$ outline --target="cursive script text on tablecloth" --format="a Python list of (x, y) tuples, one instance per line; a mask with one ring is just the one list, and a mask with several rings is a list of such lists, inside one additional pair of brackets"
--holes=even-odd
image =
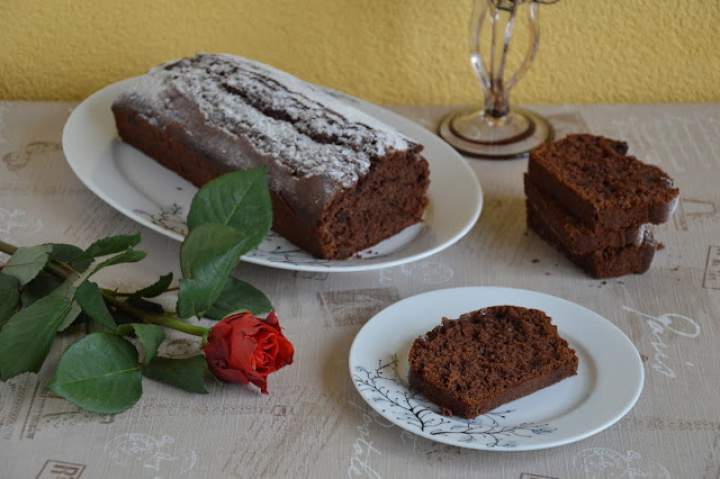
[(627, 306), (623, 306), (624, 310), (635, 314), (643, 318), (650, 331), (652, 338), (651, 344), (654, 350), (654, 354), (651, 363), (651, 367), (657, 372), (671, 378), (675, 378), (677, 373), (668, 365), (669, 355), (664, 351), (669, 347), (665, 339), (670, 335), (675, 335), (690, 338), (695, 338), (699, 336), (701, 332), (700, 325), (693, 319), (680, 314), (670, 313), (654, 316), (643, 313)]

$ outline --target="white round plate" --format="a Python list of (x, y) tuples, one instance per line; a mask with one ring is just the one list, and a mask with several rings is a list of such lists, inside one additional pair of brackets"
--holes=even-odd
[[(434, 134), (417, 124), (390, 111), (337, 92), (328, 91), (390, 125), (425, 146), (424, 155), (430, 166), (429, 204), (422, 223), (410, 227), (348, 260), (324, 260), (315, 258), (278, 235), (271, 232), (255, 251), (243, 256), (243, 261), (282, 269), (325, 272), (361, 271), (390, 267), (422, 259), (448, 247), (465, 235), (477, 221), (482, 207), (482, 191), (474, 172), (457, 152)], [(77, 176), (89, 189), (115, 209), (139, 223), (181, 242), (186, 232), (185, 219), (197, 188), (179, 176), (119, 139), (110, 106), (117, 96), (131, 85), (134, 79), (129, 79), (108, 86), (92, 95), (74, 109), (65, 126), (63, 134), (63, 149), (68, 162)]]
[[(434, 291), (407, 298), (383, 310), (366, 323), (356, 336), (350, 351), (349, 363), (352, 380), (360, 395), (376, 412), (395, 425), (427, 439), (455, 446), (479, 450), (514, 451), (545, 449), (575, 442), (602, 431), (622, 418), (635, 404), (643, 388), (644, 373), (639, 353), (620, 329), (594, 312), (566, 300), (533, 291), (493, 287), (468, 287)], [(470, 420), (439, 415), (437, 406), (407, 388), (408, 352), (413, 340), (440, 324), (441, 317), (457, 318), (460, 314), (493, 305), (514, 305), (539, 309), (547, 313), (579, 357), (578, 374), (532, 394), (501, 406), (494, 411)]]

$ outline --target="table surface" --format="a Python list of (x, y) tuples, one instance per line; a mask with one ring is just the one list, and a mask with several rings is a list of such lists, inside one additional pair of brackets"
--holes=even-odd
[[(625, 139), (640, 159), (661, 165), (676, 180), (682, 199), (672, 221), (655, 229), (664, 246), (647, 274), (603, 281), (590, 279), (533, 234), (526, 234), (522, 180), (527, 160), (497, 162), (469, 160), (484, 188), (485, 206), (480, 220), (468, 235), (448, 250), (422, 261), (381, 271), (339, 274), (296, 273), (242, 264), (237, 273), (269, 294), (297, 351), (295, 364), (272, 376), (269, 397), (245, 386), (213, 384), (209, 395), (191, 395), (145, 379), (143, 397), (130, 411), (109, 417), (85, 413), (47, 391), (48, 368), (35, 375), (27, 374), (0, 385), (0, 478), (14, 478), (350, 477), (389, 478), (442, 477), (537, 478), (720, 478), (720, 116), (720, 104), (617, 106), (613, 105), (535, 107), (550, 118), (560, 134), (584, 131)], [(348, 350), (357, 331), (375, 312), (398, 300), (424, 291), (468, 285), (493, 285), (532, 289), (562, 297), (598, 312), (622, 329), (641, 352), (646, 370), (645, 388), (635, 408), (615, 426), (580, 443), (538, 452), (506, 453), (476, 452), (432, 443), (391, 426), (370, 410), (354, 390), (347, 369)], [(101, 284), (122, 289), (145, 284), (164, 272), (178, 270), (179, 244), (133, 223), (100, 201), (77, 180), (62, 157), (61, 129), (74, 104), (0, 102), (0, 238), (23, 246), (52, 240), (87, 245), (99, 236), (141, 230), (148, 258), (140, 264), (119, 266), (99, 277)], [(402, 107), (395, 110), (433, 129), (449, 107)], [(195, 345), (176, 335), (163, 346), (165, 354), (182, 354)], [(53, 364), (73, 337), (56, 341), (48, 361)]]

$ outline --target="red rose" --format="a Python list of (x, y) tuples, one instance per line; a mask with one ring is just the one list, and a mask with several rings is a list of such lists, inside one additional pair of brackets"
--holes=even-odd
[(214, 325), (209, 335), (204, 351), (209, 368), (216, 377), (227, 382), (247, 384), (249, 381), (259, 387), (262, 393), (267, 394), (267, 376), (292, 362), (294, 350), (292, 343), (283, 335), (276, 314), (272, 311), (264, 321), (247, 312), (242, 312), (229, 315)]

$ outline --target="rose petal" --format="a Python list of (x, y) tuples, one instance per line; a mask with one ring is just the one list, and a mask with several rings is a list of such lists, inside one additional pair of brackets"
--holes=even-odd
[(249, 378), (241, 371), (236, 369), (224, 368), (214, 368), (213, 369), (211, 365), (211, 370), (215, 376), (222, 380), (226, 382), (235, 383), (248, 384)]
[(279, 330), (280, 329), (279, 325), (279, 321), (275, 312), (274, 311), (269, 313), (265, 320), (265, 323), (269, 325), (274, 327)]
[(266, 324), (253, 316), (249, 313), (245, 313), (245, 314), (233, 319), (233, 328), (240, 328), (244, 331), (249, 335), (255, 335), (262, 328), (267, 326)]
[(267, 385), (267, 375), (253, 374), (248, 377), (251, 383), (257, 386), (261, 389), (261, 393), (268, 394)]
[(243, 329), (239, 328), (234, 328), (230, 341), (230, 352), (228, 360), (229, 365), (234, 368), (249, 372), (255, 369), (253, 357), (257, 346), (256, 340), (252, 337), (247, 335)]
[(291, 342), (282, 336), (278, 342), (278, 353), (276, 359), (279, 368), (287, 364), (292, 364), (293, 360), (294, 352), (294, 348)]

